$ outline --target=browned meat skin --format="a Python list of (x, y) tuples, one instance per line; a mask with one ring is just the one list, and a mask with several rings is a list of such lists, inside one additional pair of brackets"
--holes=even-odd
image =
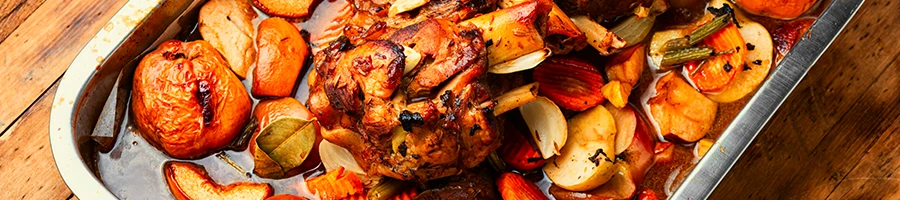
[[(432, 19), (397, 30), (388, 41), (382, 40), (366, 41), (354, 47), (348, 38), (342, 38), (324, 49), (315, 56), (316, 72), (311, 79), (309, 107), (322, 125), (324, 138), (351, 151), (357, 160), (371, 175), (383, 175), (402, 180), (425, 181), (455, 175), (478, 164), (492, 151), (499, 147), (500, 135), (490, 106), (481, 106), (492, 97), (482, 84), (486, 69), (486, 51), (480, 31), (473, 27), (460, 27), (448, 21)], [(405, 56), (401, 45), (407, 45), (427, 58), (420, 61), (413, 71), (403, 75)]]
[(454, 24), (473, 17), (479, 13), (486, 13), (497, 9), (497, 4), (498, 0), (432, 0), (418, 8), (390, 17), (387, 14), (390, 7), (394, 0), (356, 0), (351, 2), (353, 3), (354, 11), (351, 18), (346, 23), (343, 30), (344, 35), (348, 37), (353, 44), (361, 44), (368, 40), (385, 39), (398, 29), (431, 19), (442, 19)]
[[(486, 55), (485, 46), (479, 31), (474, 26), (458, 28), (456, 25), (444, 20), (428, 20), (399, 30), (391, 36), (390, 40), (399, 44), (410, 47), (424, 56), (429, 63), (423, 63), (416, 70), (418, 71), (412, 81), (407, 88), (407, 95), (412, 98), (429, 95), (433, 88), (469, 66), (486, 66)], [(472, 79), (465, 79), (466, 84)]]
[(390, 27), (403, 27), (430, 19), (442, 19), (447, 20), (453, 23), (457, 23), (465, 19), (473, 17), (479, 13), (486, 13), (496, 9), (498, 0), (431, 0), (417, 9), (403, 13), (393, 17), (388, 17), (388, 11), (395, 0), (353, 0), (353, 4), (358, 10), (384, 19)]
[(609, 19), (626, 14), (631, 13), (633, 9), (639, 5), (649, 5), (650, 1), (648, 0), (555, 0), (558, 6), (568, 14), (571, 16), (578, 15), (587, 15), (594, 19), (604, 20), (605, 19)]

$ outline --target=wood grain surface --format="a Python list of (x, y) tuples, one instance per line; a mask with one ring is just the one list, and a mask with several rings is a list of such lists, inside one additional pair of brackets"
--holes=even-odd
[[(900, 36), (900, 3), (893, 3), (889, 0), (868, 0), (861, 10), (794, 91), (712, 195), (712, 199), (900, 199), (900, 160), (893, 157), (899, 155), (900, 131)], [(0, 199), (78, 199), (68, 189), (58, 173), (49, 149), (48, 128), (50, 107), (60, 78), (69, 64), (84, 45), (123, 4), (125, 0), (112, 0), (103, 2), (51, 0), (4, 0), (0, 5), (0, 53), (0, 103), (0, 177)]]

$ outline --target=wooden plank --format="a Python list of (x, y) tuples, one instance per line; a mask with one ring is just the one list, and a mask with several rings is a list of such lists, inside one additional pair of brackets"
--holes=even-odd
[(10, 133), (0, 136), (0, 176), (5, 180), (0, 182), (0, 187), (4, 191), (0, 193), (0, 199), (66, 199), (72, 194), (61, 178), (53, 161), (49, 140), (48, 120), (53, 99), (58, 83), (42, 95), (36, 104), (23, 115), (22, 119), (12, 126)]
[[(847, 153), (855, 152), (860, 153), (872, 145), (880, 132), (875, 133), (858, 130), (851, 132), (839, 132), (833, 130), (846, 126), (847, 122), (855, 122), (862, 127), (876, 127), (882, 121), (871, 117), (886, 115), (898, 100), (896, 96), (886, 101), (872, 102), (873, 95), (881, 94), (880, 90), (870, 90), (882, 83), (877, 80), (879, 74), (890, 73), (895, 77), (900, 75), (887, 69), (896, 67), (891, 64), (900, 53), (895, 33), (900, 31), (900, 19), (893, 14), (900, 6), (885, 0), (876, 0), (867, 2), (841, 35), (797, 88), (726, 177), (711, 198), (716, 199), (752, 198), (771, 199), (805, 197), (816, 199), (825, 198), (861, 157)], [(838, 141), (829, 138), (849, 138), (854, 140), (847, 146), (835, 149), (823, 149)], [(857, 115), (862, 110), (872, 111), (871, 115)], [(877, 110), (869, 106), (880, 106)], [(845, 149), (851, 147), (863, 149)]]
[(6, 100), (0, 111), (0, 130), (7, 130), (12, 123), (61, 75), (80, 50), (91, 38), (113, 15), (124, 4), (125, 0), (119, 0), (102, 3), (91, 1), (78, 1), (48, 0), (40, 7), (26, 20), (5, 40), (0, 45), (0, 52), (6, 52), (0, 56), (0, 74), (0, 99)]
[[(876, 144), (866, 152), (863, 156), (858, 165), (845, 177), (834, 191), (829, 195), (828, 199), (900, 199), (900, 162), (895, 157), (900, 154), (900, 148), (896, 148), (900, 140), (900, 132), (900, 116), (891, 122), (891, 127), (884, 131)], [(885, 121), (890, 121), (890, 119), (885, 119)]]
[(5, 0), (0, 3), (0, 42), (4, 41), (12, 32), (40, 6), (46, 1), (44, 0)]

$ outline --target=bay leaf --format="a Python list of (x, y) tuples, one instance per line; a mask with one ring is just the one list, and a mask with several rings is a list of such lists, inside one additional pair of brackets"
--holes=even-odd
[[(268, 157), (278, 165), (282, 169), (278, 170), (270, 169), (266, 171), (281, 171), (282, 173), (300, 166), (312, 150), (316, 139), (316, 129), (313, 123), (315, 119), (311, 120), (289, 117), (282, 117), (270, 123), (264, 128), (260, 132), (255, 141), (258, 148), (264, 152), (266, 157)], [(261, 165), (257, 162), (257, 167), (266, 166), (275, 167), (270, 165)], [(260, 157), (260, 154), (253, 157)], [(265, 161), (270, 159), (261, 159)]]

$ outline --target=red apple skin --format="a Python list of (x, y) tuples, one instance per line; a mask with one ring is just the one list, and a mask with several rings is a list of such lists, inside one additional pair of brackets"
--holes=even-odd
[[(633, 141), (619, 157), (624, 159), (630, 165), (632, 177), (636, 184), (640, 185), (644, 179), (646, 173), (654, 162), (654, 144), (655, 142), (651, 136), (649, 130), (645, 121), (638, 112), (634, 111), (634, 114), (637, 121)], [(631, 106), (628, 106), (623, 109), (629, 109), (634, 110)]]

